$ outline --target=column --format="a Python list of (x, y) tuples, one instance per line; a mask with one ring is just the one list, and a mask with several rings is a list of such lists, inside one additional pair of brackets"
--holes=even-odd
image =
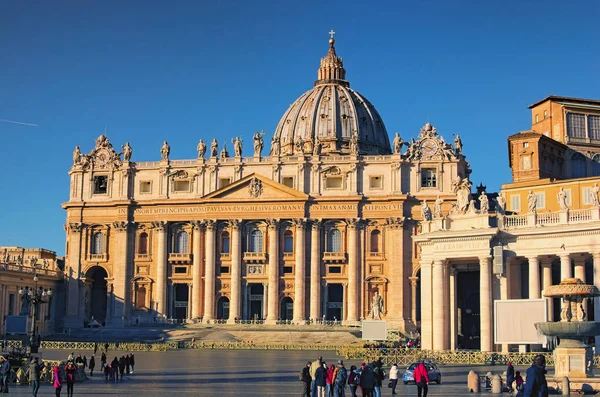
[(157, 235), (157, 255), (156, 262), (157, 266), (156, 295), (156, 311), (159, 316), (167, 316), (167, 237), (167, 222), (163, 221), (153, 221), (152, 225)]
[(107, 300), (106, 319), (106, 323), (108, 326), (109, 322), (112, 326), (112, 322), (113, 306), (113, 282), (111, 281), (107, 281)]
[[(551, 258), (544, 258), (541, 260), (543, 272), (542, 278), (543, 280), (543, 291), (545, 292), (552, 284), (552, 262)], [(547, 321), (553, 321), (553, 298), (546, 298), (547, 304)]]
[(246, 320), (249, 319), (248, 308), (248, 283), (242, 280), (242, 294), (243, 298), (242, 303), (242, 318)]
[(193, 256), (192, 281), (192, 286), (193, 286), (191, 294), (192, 297), (191, 302), (191, 319), (198, 319), (202, 317), (203, 309), (201, 304), (202, 296), (202, 263), (203, 261), (202, 248), (204, 236), (204, 223), (200, 221), (193, 221), (193, 246), (192, 250)]
[(293, 314), (293, 323), (304, 323), (306, 318), (305, 307), (306, 309), (305, 295), (306, 272), (305, 239), (305, 229), (306, 219), (294, 219), (295, 227), (295, 245), (294, 249), (295, 253), (295, 294)]
[(449, 271), (449, 287), (450, 315), (450, 350), (456, 350), (457, 346), (457, 336), (458, 332), (457, 325), (458, 321), (456, 291), (457, 273), (456, 269), (452, 268)]
[(430, 261), (426, 260), (421, 260), (421, 267), (420, 283), (421, 289), (421, 344), (423, 350), (433, 350), (433, 328), (432, 305), (432, 265)]
[(417, 287), (418, 277), (409, 277), (409, 279), (411, 287), (411, 319), (415, 327), (417, 326)]
[[(600, 252), (595, 252), (592, 254), (593, 258), (593, 285), (600, 289)], [(594, 317), (595, 321), (600, 321), (600, 297), (594, 297)], [(595, 345), (596, 349), (596, 352), (600, 352), (600, 337), (596, 337), (596, 341)]]
[(242, 260), (241, 245), (241, 226), (242, 224), (240, 220), (230, 220), (229, 223), (232, 233), (231, 238), (231, 287), (230, 306), (228, 323), (233, 324), (235, 323), (235, 319), (240, 319), (240, 314), (241, 302), (240, 298), (241, 294), (241, 264)]
[(116, 221), (112, 223), (112, 228), (115, 232), (115, 236), (116, 240), (114, 258), (113, 276), (114, 280), (115, 309), (113, 313), (112, 325), (122, 327), (126, 325), (129, 312), (130, 299), (129, 286), (129, 282), (130, 278), (129, 273), (130, 258), (129, 229), (130, 222), (124, 221)]
[(492, 337), (492, 307), (491, 284), (491, 279), (492, 275), (491, 268), (491, 257), (480, 257), (480, 311), (481, 331), (480, 335), (481, 347), (480, 351), (492, 351), (493, 344)]
[(344, 322), (347, 318), (347, 312), (348, 292), (348, 286), (347, 282), (342, 284), (343, 289), (343, 293), (342, 312), (340, 320), (340, 321)]
[(193, 283), (188, 283), (188, 306), (186, 316), (187, 320), (190, 320), (192, 317), (192, 312), (194, 309), (193, 299), (194, 293)]
[(357, 236), (359, 224), (359, 221), (355, 219), (348, 219), (348, 280), (347, 320), (347, 324), (353, 324), (357, 322), (358, 316), (358, 261), (357, 240)]
[(313, 220), (311, 228), (311, 265), (310, 288), (310, 318), (313, 322), (321, 317), (321, 278), (320, 274), (321, 266), (321, 252), (320, 243), (321, 221)]
[(571, 260), (569, 254), (562, 254), (561, 256), (560, 254), (561, 272), (561, 282), (566, 279), (571, 278), (572, 278)]
[(215, 272), (216, 260), (215, 256), (216, 252), (216, 237), (215, 239), (217, 225), (215, 220), (210, 220), (206, 222), (205, 241), (205, 283), (204, 314), (203, 321), (213, 320), (215, 317)]
[(527, 258), (529, 265), (528, 269), (529, 271), (529, 299), (540, 299), (540, 288), (539, 265), (539, 260), (537, 256), (532, 256)]
[(585, 283), (586, 282), (585, 273), (585, 257), (581, 256), (578, 256), (574, 258), (574, 276), (575, 278), (579, 278), (581, 280)]
[(267, 323), (275, 323), (278, 319), (279, 295), (279, 244), (279, 220), (275, 219), (267, 219), (269, 234), (269, 258), (268, 271), (269, 289), (268, 300)]
[(444, 260), (435, 260), (433, 264), (432, 286), (433, 286), (432, 302), (433, 326), (433, 350), (438, 351), (445, 350), (445, 346), (444, 341), (445, 341), (444, 328), (445, 319), (444, 306)]
[(263, 301), (263, 310), (262, 317), (263, 319), (266, 318), (267, 311), (268, 307), (268, 289), (269, 283), (263, 283), (263, 294), (264, 292)]
[(66, 287), (66, 299), (67, 303), (66, 312), (66, 316), (64, 323), (64, 328), (78, 328), (83, 326), (84, 313), (80, 311), (80, 305), (79, 294), (81, 273), (82, 235), (84, 228), (83, 224), (78, 222), (73, 222), (68, 224), (67, 236), (69, 240), (68, 245), (67, 259), (65, 275), (68, 283)]
[(328, 286), (326, 281), (324, 280), (321, 285), (323, 290), (322, 295), (323, 293), (322, 306), (322, 314), (321, 318), (325, 320), (327, 316), (328, 296)]

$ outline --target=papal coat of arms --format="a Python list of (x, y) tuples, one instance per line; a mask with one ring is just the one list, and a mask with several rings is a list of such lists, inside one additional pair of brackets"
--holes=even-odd
[(250, 195), (254, 198), (258, 198), (262, 193), (263, 189), (262, 182), (257, 178), (253, 178), (250, 182), (249, 187), (249, 191)]

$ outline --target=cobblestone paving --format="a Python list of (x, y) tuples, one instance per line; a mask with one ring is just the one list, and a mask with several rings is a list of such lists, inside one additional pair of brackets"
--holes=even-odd
[[(173, 395), (204, 396), (242, 396), (251, 397), (301, 396), (302, 385), (298, 378), (298, 374), (305, 362), (314, 360), (321, 352), (286, 351), (201, 350), (182, 350), (158, 353), (146, 352), (135, 353), (136, 363), (135, 374), (127, 376), (118, 383), (107, 381), (99, 373), (86, 382), (75, 385), (75, 396), (85, 395), (108, 396), (128, 396), (149, 397)], [(471, 368), (454, 366), (442, 366), (442, 385), (430, 385), (430, 396), (466, 396), (466, 375)], [(416, 386), (399, 383), (397, 390), (398, 396), (416, 396)], [(45, 351), (43, 357), (49, 359), (64, 359), (69, 355), (69, 351)], [(31, 396), (30, 386), (13, 386), (9, 395)], [(38, 396), (54, 396), (54, 391), (50, 385), (42, 385)], [(328, 364), (338, 362), (334, 352), (321, 353)], [(482, 374), (491, 369), (495, 373), (501, 372), (504, 367), (477, 367), (476, 371)], [(383, 391), (383, 396), (391, 396), (391, 389), (387, 388), (387, 379)], [(109, 352), (110, 359), (125, 352)], [(360, 364), (355, 361), (345, 362), (347, 366)], [(90, 356), (89, 350), (75, 353), (81, 353)], [(62, 395), (66, 395), (66, 387), (63, 387)], [(351, 396), (347, 388), (345, 396)]]

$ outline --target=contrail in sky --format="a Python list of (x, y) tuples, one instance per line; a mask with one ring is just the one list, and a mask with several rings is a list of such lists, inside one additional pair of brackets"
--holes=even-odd
[(32, 126), (36, 127), (39, 125), (35, 124), (28, 123), (16, 121), (1, 119), (0, 118), (0, 122), (3, 122), (15, 124), (28, 126)]

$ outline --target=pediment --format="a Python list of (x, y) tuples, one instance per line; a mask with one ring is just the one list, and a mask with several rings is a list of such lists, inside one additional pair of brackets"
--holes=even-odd
[(204, 199), (219, 201), (263, 201), (286, 200), (308, 200), (308, 195), (258, 174), (253, 173), (223, 188), (204, 196)]

